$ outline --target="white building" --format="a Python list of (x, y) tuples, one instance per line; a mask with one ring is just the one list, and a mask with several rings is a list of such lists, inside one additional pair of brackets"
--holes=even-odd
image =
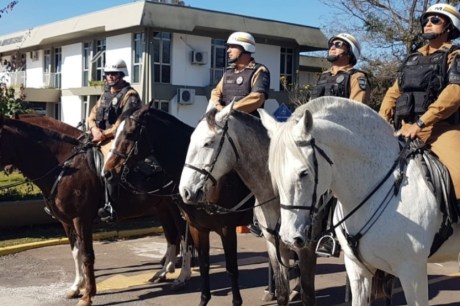
[(0, 82), (15, 87), (23, 85), (27, 100), (47, 114), (73, 125), (84, 119), (102, 92), (101, 83), (105, 62), (122, 57), (128, 64), (129, 75), (126, 79), (138, 90), (144, 102), (154, 101), (155, 105), (194, 127), (205, 110), (212, 89), (222, 75), (226, 62), (225, 41), (229, 34), (235, 31), (245, 31), (253, 34), (257, 42), (256, 61), (265, 64), (271, 72), (270, 99), (267, 103), (268, 108), (276, 108), (279, 102), (286, 102), (287, 95), (280, 90), (280, 77), (285, 76), (290, 81), (311, 80), (320, 67), (313, 61), (303, 58), (300, 66), (299, 52), (323, 50), (327, 47), (327, 39), (318, 28), (200, 9), (179, 5), (160, 3), (166, 1), (139, 1), (13, 33), (0, 37)]

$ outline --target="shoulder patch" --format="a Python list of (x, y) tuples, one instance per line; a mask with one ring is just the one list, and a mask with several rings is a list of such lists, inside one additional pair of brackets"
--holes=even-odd
[(363, 77), (360, 77), (356, 80), (358, 80), (358, 82), (360, 89), (365, 90), (366, 90), (367, 86), (367, 78)]

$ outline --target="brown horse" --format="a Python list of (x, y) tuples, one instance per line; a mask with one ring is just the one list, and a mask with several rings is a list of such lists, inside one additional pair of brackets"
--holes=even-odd
[[(92, 225), (97, 213), (97, 209), (103, 205), (105, 199), (103, 185), (93, 166), (91, 155), (88, 149), (76, 138), (82, 135), (80, 130), (48, 117), (28, 116), (22, 116), (19, 121), (0, 117), (0, 165), (12, 164), (21, 171), (40, 188), (53, 215), (62, 225), (69, 240), (75, 262), (76, 272), (75, 280), (70, 289), (66, 294), (67, 298), (79, 297), (80, 289), (84, 289), (83, 295), (77, 305), (92, 305), (92, 298), (96, 293), (96, 288), (94, 270), (94, 254), (92, 236)], [(171, 205), (171, 198), (141, 194), (134, 195), (125, 191), (120, 191), (118, 201), (123, 204), (117, 206), (119, 220), (136, 217), (154, 215), (161, 221), (168, 243), (167, 261), (163, 275), (157, 273), (154, 277), (163, 277), (166, 272), (174, 270), (176, 251), (181, 236), (185, 231), (185, 223), (175, 205)]]
[[(108, 157), (104, 169), (104, 175), (111, 184), (119, 184), (126, 169), (131, 169), (136, 162), (143, 159), (153, 151), (157, 160), (166, 173), (178, 184), (180, 179), (191, 135), (194, 129), (171, 115), (151, 108), (147, 105), (126, 118), (119, 127), (112, 152)], [(210, 202), (218, 203), (218, 205), (201, 204), (188, 205), (178, 200), (179, 207), (184, 213), (188, 221), (195, 246), (198, 251), (202, 284), (200, 306), (207, 305), (211, 297), (209, 271), (209, 232), (214, 231), (220, 235), (226, 257), (226, 268), (231, 280), (234, 306), (243, 304), (239, 289), (238, 280), (237, 249), (236, 226), (251, 224), (252, 220), (254, 199), (247, 201), (242, 201), (250, 192), (234, 171), (230, 172), (230, 176), (224, 178), (220, 185), (223, 186), (217, 198)], [(243, 205), (236, 209), (238, 203)]]

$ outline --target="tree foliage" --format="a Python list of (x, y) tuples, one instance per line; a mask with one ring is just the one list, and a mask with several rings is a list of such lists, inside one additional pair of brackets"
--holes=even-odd
[(18, 97), (14, 88), (10, 87), (9, 88), (3, 85), (0, 89), (0, 114), (5, 116), (12, 117), (16, 114), (19, 114), (27, 112), (27, 106), (25, 102), (24, 103), (25, 96), (22, 92), (24, 88), (20, 88), (20, 92)]
[(448, 3), (458, 8), (460, 0), (443, 1), (437, 0), (318, 0), (330, 8), (333, 13), (322, 28), (326, 35), (331, 36), (343, 32), (347, 32), (355, 36), (360, 42), (362, 46), (362, 56), (358, 64), (360, 68), (369, 74), (373, 87), (371, 104), (377, 108), (387, 88), (394, 82), (398, 66), (407, 55), (422, 46), (423, 42), (420, 36), (421, 32), (420, 17), (425, 10), (430, 6), (437, 3)]

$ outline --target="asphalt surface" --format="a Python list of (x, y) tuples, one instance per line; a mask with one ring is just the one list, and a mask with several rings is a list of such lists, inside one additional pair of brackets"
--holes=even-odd
[[(200, 282), (198, 269), (194, 268), (192, 277), (183, 291), (175, 292), (170, 289), (171, 280), (179, 273), (178, 269), (163, 283), (149, 283), (148, 279), (160, 268), (159, 261), (165, 250), (166, 244), (163, 235), (146, 232), (149, 236), (133, 239), (109, 239), (95, 242), (97, 287), (98, 292), (93, 301), (93, 305), (198, 305), (200, 297)], [(47, 246), (10, 249), (8, 252), (0, 249), (0, 291), (0, 305), (5, 306), (59, 306), (76, 305), (79, 300), (65, 300), (64, 294), (74, 280), (74, 266), (69, 246), (60, 241)], [(261, 301), (267, 282), (267, 259), (264, 239), (250, 234), (238, 234), (238, 242), (241, 292), (245, 305), (276, 305), (276, 301), (268, 302)], [(342, 258), (319, 258), (316, 279), (317, 306), (350, 305), (344, 302), (345, 282), (345, 272)], [(430, 305), (460, 305), (460, 278), (457, 261), (444, 264), (429, 264), (430, 284)], [(211, 234), (211, 287), (213, 296), (208, 305), (224, 306), (231, 305), (231, 296), (230, 283), (225, 271), (225, 263), (220, 238), (215, 234)], [(393, 298), (393, 305), (406, 305), (398, 287)], [(301, 305), (298, 301), (290, 305)], [(380, 301), (374, 305), (384, 305)], [(137, 230), (136, 235), (143, 234)]]

